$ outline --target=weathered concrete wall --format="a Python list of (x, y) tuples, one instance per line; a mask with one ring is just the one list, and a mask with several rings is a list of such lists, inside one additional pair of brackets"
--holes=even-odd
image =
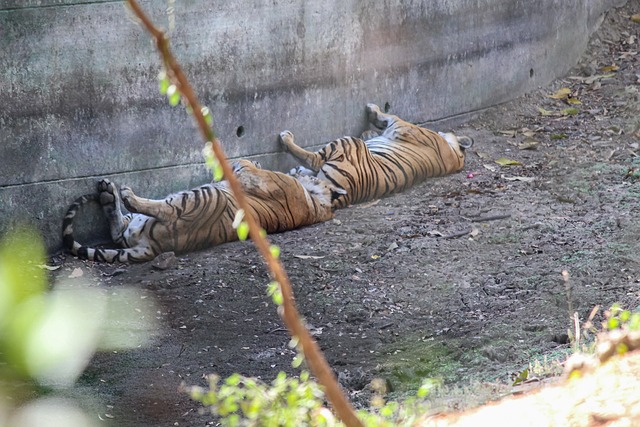
[[(182, 0), (175, 2), (175, 28), (171, 34), (173, 48), (204, 103), (212, 108), (216, 129), (230, 157), (257, 157), (266, 167), (283, 168), (292, 164), (278, 147), (276, 134), (286, 128), (293, 130), (302, 145), (314, 145), (342, 135), (359, 133), (365, 126), (364, 103), (390, 104), (393, 113), (414, 121), (437, 120), (488, 107), (543, 84), (566, 72), (576, 61), (604, 11), (621, 0), (383, 0), (372, 2), (353, 0), (236, 0)], [(201, 163), (199, 136), (183, 108), (170, 108), (157, 92), (158, 58), (147, 35), (129, 18), (121, 0), (3, 0), (0, 9), (0, 234), (20, 220), (34, 223), (43, 233), (51, 251), (60, 249), (60, 223), (66, 207), (77, 196), (92, 191), (99, 176), (130, 185), (142, 195), (155, 197), (202, 183), (209, 179)], [(141, 2), (156, 22), (167, 26), (166, 0)], [(237, 137), (239, 126), (245, 133)]]

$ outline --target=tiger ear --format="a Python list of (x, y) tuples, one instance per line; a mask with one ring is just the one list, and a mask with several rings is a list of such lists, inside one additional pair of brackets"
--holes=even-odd
[(344, 189), (339, 187), (335, 187), (331, 188), (331, 191), (337, 194), (342, 195), (346, 195), (347, 193), (348, 192)]
[(465, 150), (470, 148), (473, 146), (474, 142), (473, 138), (466, 136), (459, 136), (458, 139), (458, 143), (461, 149)]
[(342, 188), (331, 185), (328, 187), (331, 192), (331, 200), (333, 201), (338, 199), (342, 196), (346, 195), (347, 191)]

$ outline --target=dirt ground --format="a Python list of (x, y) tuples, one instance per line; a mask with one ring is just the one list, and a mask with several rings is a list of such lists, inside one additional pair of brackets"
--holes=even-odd
[[(555, 372), (571, 347), (567, 334), (574, 311), (583, 323), (595, 305), (606, 308), (616, 301), (633, 310), (640, 305), (640, 208), (639, 26), (629, 16), (640, 11), (640, 0), (610, 12), (579, 64), (563, 79), (510, 103), (490, 109), (456, 131), (475, 138), (463, 172), (445, 178), (435, 179), (402, 194), (336, 212), (335, 220), (270, 237), (282, 250), (282, 259), (293, 283), (299, 308), (354, 403), (365, 406), (370, 396), (367, 385), (373, 378), (385, 378), (395, 397), (416, 388), (422, 378), (442, 378), (446, 387), (434, 397), (433, 410), (460, 409), (509, 392), (513, 376), (531, 364), (540, 378)], [(67, 279), (77, 267), (84, 271), (81, 280), (114, 293), (126, 284), (142, 290), (146, 298), (131, 302), (132, 310), (155, 299), (158, 324), (151, 347), (97, 354), (80, 381), (78, 395), (92, 395), (91, 412), (117, 426), (192, 426), (214, 424), (212, 418), (199, 412), (199, 405), (177, 391), (180, 383), (204, 385), (203, 375), (215, 372), (223, 376), (236, 372), (270, 381), (282, 370), (295, 374), (288, 336), (265, 290), (268, 279), (265, 268), (250, 243), (237, 242), (179, 258), (175, 268), (155, 270), (150, 263), (128, 266), (85, 263), (68, 256), (56, 260), (63, 263), (55, 276)], [(549, 98), (561, 88), (571, 88), (570, 100)], [(495, 163), (500, 157), (520, 163), (509, 167)], [(562, 270), (569, 272), (569, 282), (563, 281)], [(594, 320), (602, 319), (602, 308)]]

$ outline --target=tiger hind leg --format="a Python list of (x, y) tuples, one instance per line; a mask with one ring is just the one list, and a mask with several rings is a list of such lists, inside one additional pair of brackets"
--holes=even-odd
[[(122, 187), (120, 191), (121, 196), (124, 206), (131, 212), (144, 215), (155, 218), (161, 221), (168, 222), (175, 219), (177, 214), (173, 205), (167, 201), (169, 199), (155, 200), (139, 197), (128, 187)], [(175, 196), (179, 197), (182, 193)]]
[(280, 133), (279, 138), (281, 144), (285, 150), (291, 154), (306, 167), (317, 173), (321, 169), (325, 162), (320, 152), (314, 153), (306, 150), (298, 146), (294, 141), (294, 135), (289, 131), (287, 130)]
[(123, 244), (123, 235), (131, 220), (131, 215), (123, 215), (121, 207), (121, 199), (116, 186), (106, 178), (98, 182), (98, 188), (99, 202), (108, 221), (111, 235), (113, 242), (117, 244)]

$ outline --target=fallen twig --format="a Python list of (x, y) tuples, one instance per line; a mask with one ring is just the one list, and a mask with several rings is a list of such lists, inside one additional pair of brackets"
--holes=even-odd
[(470, 228), (469, 229), (459, 232), (443, 236), (444, 239), (453, 239), (462, 237), (467, 235), (473, 232), (473, 230), (474, 229)]
[(271, 254), (269, 241), (259, 233), (261, 228), (250, 213), (245, 195), (227, 160), (226, 156), (212, 127), (207, 124), (201, 110), (201, 106), (192, 88), (177, 61), (170, 51), (168, 39), (163, 31), (156, 28), (140, 7), (135, 0), (127, 0), (127, 4), (146, 29), (153, 37), (167, 73), (190, 107), (203, 137), (209, 143), (222, 168), (224, 177), (228, 182), (240, 208), (245, 211), (245, 219), (249, 226), (249, 234), (268, 267), (272, 276), (279, 284), (283, 299), (281, 316), (291, 335), (298, 339), (308, 365), (320, 384), (324, 386), (327, 397), (340, 419), (349, 427), (363, 426), (350, 403), (345, 396), (334, 374), (316, 343), (300, 319), (295, 303), (290, 283), (281, 262)]
[(473, 217), (469, 218), (463, 217), (465, 219), (471, 222), (486, 222), (496, 220), (506, 219), (511, 217), (511, 214), (497, 214), (499, 215), (494, 215), (483, 217)]

